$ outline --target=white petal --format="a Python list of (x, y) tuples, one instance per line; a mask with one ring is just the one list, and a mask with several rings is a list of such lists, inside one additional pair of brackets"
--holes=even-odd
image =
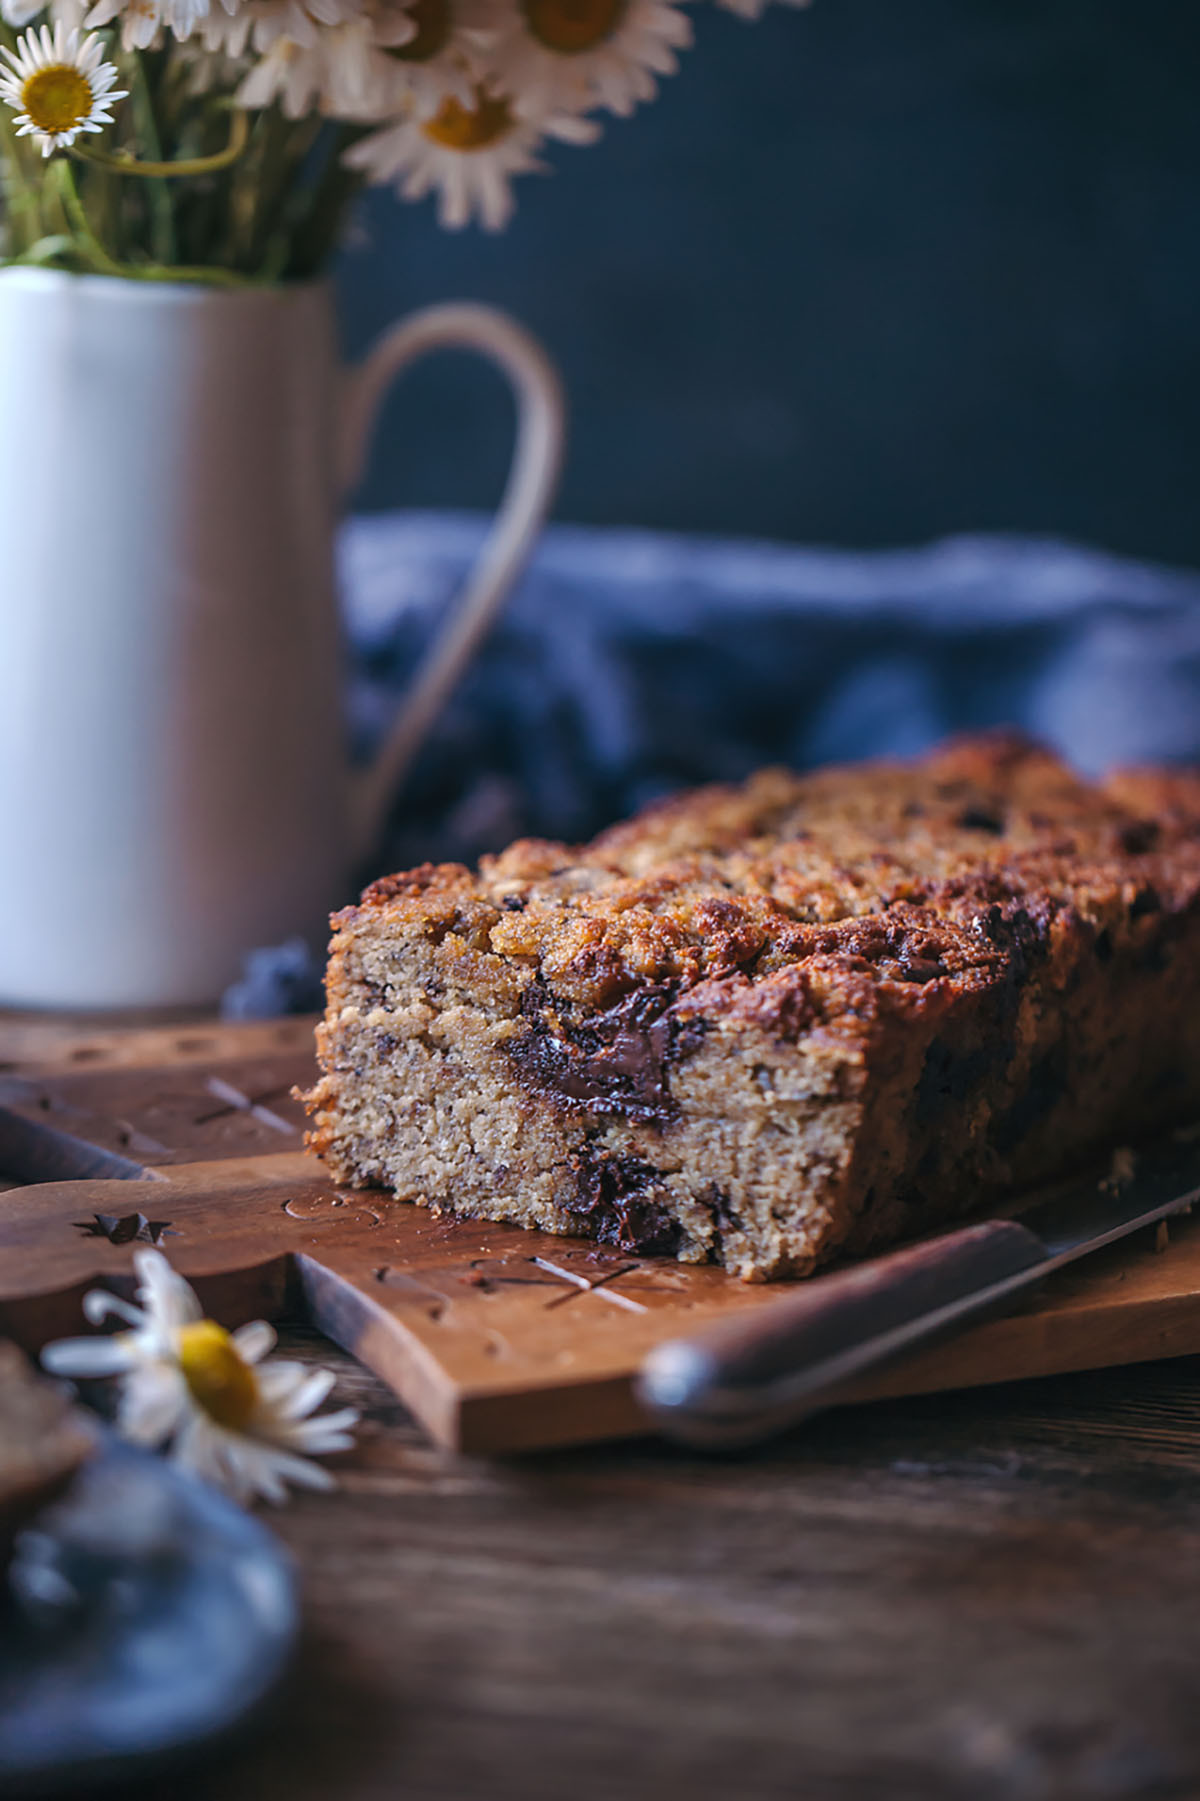
[(255, 1449), (243, 1441), (226, 1447), (228, 1467), (239, 1490), (247, 1499), (258, 1496), (278, 1505), (287, 1500), (286, 1485), (267, 1461), (256, 1454)]
[(331, 1492), (337, 1488), (336, 1478), (325, 1468), (305, 1458), (288, 1454), (281, 1458), (277, 1455), (272, 1467), (290, 1483), (317, 1491)]
[(159, 1445), (182, 1427), (191, 1412), (190, 1400), (185, 1381), (175, 1367), (165, 1364), (143, 1364), (128, 1375), (123, 1387), (117, 1422), (120, 1433), (133, 1442), (146, 1445)]
[(356, 1441), (350, 1432), (315, 1432), (297, 1432), (286, 1441), (280, 1441), (279, 1448), (295, 1451), (306, 1456), (323, 1456), (353, 1449)]
[(227, 1473), (217, 1432), (205, 1415), (197, 1410), (190, 1414), (176, 1438), (171, 1451), (171, 1460), (220, 1487), (228, 1487)]
[(472, 210), (470, 184), (464, 156), (452, 152), (454, 160), (445, 163), (442, 174), (439, 213), (440, 222), (446, 228), (452, 230), (462, 229), (469, 223)]
[(268, 1361), (255, 1371), (260, 1394), (266, 1403), (272, 1407), (276, 1406), (303, 1384), (310, 1372), (309, 1366), (292, 1359), (276, 1358)]
[(243, 1359), (250, 1364), (256, 1364), (269, 1354), (277, 1342), (277, 1332), (267, 1321), (257, 1320), (237, 1328), (231, 1335), (233, 1345)]
[(328, 1438), (338, 1438), (337, 1449), (349, 1448), (354, 1439), (347, 1436), (349, 1428), (357, 1424), (360, 1416), (356, 1409), (346, 1408), (327, 1415), (301, 1420), (282, 1420), (263, 1430), (272, 1442), (291, 1448), (316, 1453), (323, 1447), (318, 1441)]
[(274, 1410), (276, 1417), (283, 1419), (298, 1419), (312, 1412), (321, 1405), (335, 1385), (336, 1378), (333, 1372), (324, 1369), (314, 1371), (286, 1396), (280, 1402)]
[(140, 1282), (139, 1299), (156, 1324), (165, 1329), (175, 1329), (202, 1319), (203, 1311), (195, 1294), (188, 1283), (174, 1271), (163, 1253), (146, 1248), (135, 1253), (134, 1266)]
[(84, 1316), (92, 1324), (101, 1324), (107, 1317), (116, 1316), (137, 1328), (144, 1328), (148, 1322), (144, 1313), (119, 1297), (104, 1290), (92, 1290), (85, 1295), (82, 1305)]
[(602, 134), (602, 128), (599, 123), (585, 117), (565, 115), (556, 115), (545, 122), (544, 128), (548, 134), (561, 141), (577, 145), (593, 144)]
[(132, 1367), (136, 1354), (124, 1335), (108, 1337), (82, 1338), (54, 1341), (43, 1348), (40, 1359), (43, 1367), (54, 1375), (89, 1378), (109, 1376), (125, 1372)]
[(492, 164), (482, 162), (476, 173), (476, 193), (478, 208), (486, 230), (500, 231), (511, 214), (513, 203), (506, 174)]
[(336, 1488), (336, 1481), (328, 1471), (302, 1457), (267, 1446), (248, 1447), (244, 1442), (239, 1449), (253, 1475), (260, 1492), (266, 1493), (265, 1483), (269, 1480), (275, 1482), (281, 1480), (314, 1489), (328, 1491)]

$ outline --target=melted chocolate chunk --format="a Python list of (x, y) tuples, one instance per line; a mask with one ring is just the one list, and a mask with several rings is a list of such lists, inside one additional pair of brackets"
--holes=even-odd
[(973, 928), (992, 944), (1007, 953), (1008, 961), (1007, 980), (1015, 993), (1031, 968), (1044, 960), (1049, 946), (1052, 905), (1048, 904), (1033, 912), (1027, 906), (993, 904), (973, 918)]
[[(637, 990), (613, 1007), (576, 1023), (562, 1019), (548, 990), (541, 982), (531, 985), (521, 1006), (532, 1027), (528, 1034), (512, 1046), (511, 1054), (525, 1083), (559, 1102), (583, 1104), (591, 1111), (644, 1120), (666, 1120), (676, 1112), (669, 1090), (668, 1066), (696, 1045), (703, 1031), (697, 1023), (680, 1021), (670, 1010), (674, 991), (662, 984)], [(547, 1016), (553, 1008), (556, 1024)]]
[(1118, 835), (1118, 840), (1125, 853), (1132, 856), (1144, 855), (1154, 849), (1161, 836), (1161, 827), (1157, 821), (1146, 820), (1134, 822), (1122, 828)]
[(895, 969), (896, 978), (908, 982), (924, 984), (940, 978), (947, 973), (940, 961), (913, 957), (909, 955), (906, 949)]
[(683, 1239), (682, 1227), (653, 1195), (663, 1187), (664, 1176), (657, 1168), (636, 1157), (601, 1151), (589, 1145), (575, 1163), (576, 1197), (568, 1203), (569, 1210), (581, 1217), (591, 1235), (624, 1251), (642, 1255), (676, 1255)]
[(699, 1198), (710, 1210), (721, 1234), (731, 1230), (740, 1231), (744, 1229), (744, 1221), (735, 1208), (729, 1193), (714, 1182)]
[(913, 930), (909, 923), (871, 922), (861, 925), (857, 922), (815, 937), (811, 947), (817, 951), (856, 959), (865, 964), (875, 966), (881, 976), (889, 980), (925, 984), (948, 974), (942, 960), (947, 948), (941, 939), (924, 929)]
[(1005, 828), (1004, 817), (998, 812), (976, 805), (967, 807), (957, 818), (955, 822), (960, 829), (976, 831), (996, 836), (1003, 835)]

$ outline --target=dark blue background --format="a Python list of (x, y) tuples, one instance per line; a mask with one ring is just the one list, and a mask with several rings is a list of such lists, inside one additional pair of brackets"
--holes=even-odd
[[(506, 305), (538, 332), (563, 365), (572, 399), (574, 438), (557, 516), (861, 545), (913, 541), (960, 528), (1051, 530), (1142, 555), (1200, 563), (1196, 441), (1200, 425), (1200, 7), (1192, 0), (817, 0), (807, 13), (776, 6), (757, 27), (697, 7), (697, 46), (653, 107), (609, 125), (600, 147), (551, 151), (555, 175), (520, 182), (518, 215), (505, 236), (440, 233), (431, 210), (372, 194), (339, 272), (346, 342), (353, 352), (396, 314), (434, 299), (474, 296)], [(500, 379), (464, 358), (440, 357), (408, 378), (389, 405), (362, 505), (490, 505), (501, 485), (512, 421)]]

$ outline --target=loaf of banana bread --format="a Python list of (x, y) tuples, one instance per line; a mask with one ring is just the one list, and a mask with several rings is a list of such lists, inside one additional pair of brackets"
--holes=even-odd
[(429, 865), (379, 881), (335, 920), (309, 1140), (341, 1183), (381, 1185), (417, 1204), (602, 1240), (629, 1252), (720, 1262), (748, 1279), (803, 1275), (836, 1254), (858, 1253), (1050, 1176), (1095, 1150), (1200, 1111), (1200, 774), (1142, 770), (1088, 784), (1039, 747), (999, 734), (953, 742), (917, 763), (874, 763), (798, 776), (781, 770), (670, 799), (580, 848), (523, 840), (479, 870)]

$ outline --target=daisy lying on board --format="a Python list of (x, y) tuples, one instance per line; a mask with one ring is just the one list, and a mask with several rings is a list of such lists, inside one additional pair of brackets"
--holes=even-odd
[(139, 1307), (100, 1289), (84, 1298), (84, 1314), (94, 1325), (115, 1314), (132, 1328), (112, 1336), (61, 1340), (45, 1347), (42, 1366), (57, 1375), (88, 1379), (117, 1376), (122, 1387), (116, 1425), (125, 1438), (150, 1447), (168, 1447), (173, 1460), (228, 1491), (242, 1504), (256, 1496), (278, 1503), (285, 1499), (287, 1482), (323, 1490), (335, 1486), (333, 1478), (309, 1458), (349, 1448), (358, 1412), (348, 1408), (311, 1418), (334, 1386), (333, 1373), (294, 1362), (268, 1359), (277, 1337), (271, 1325), (257, 1320), (230, 1333), (205, 1315), (193, 1290), (158, 1250), (146, 1249), (135, 1253)]

